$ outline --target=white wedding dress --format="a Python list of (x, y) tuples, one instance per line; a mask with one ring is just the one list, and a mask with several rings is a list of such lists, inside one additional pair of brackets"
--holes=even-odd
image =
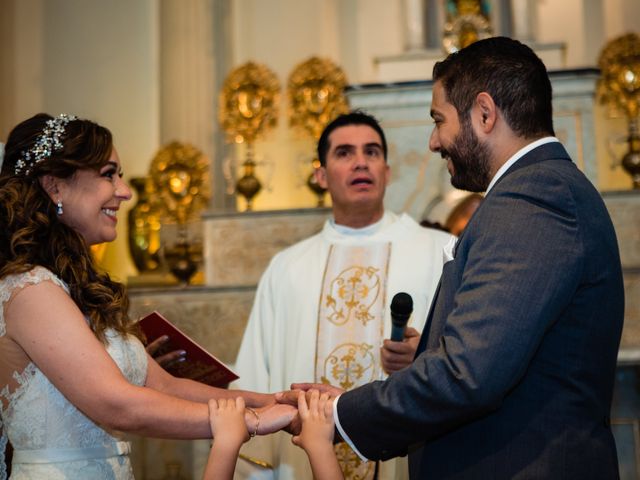
[[(14, 449), (11, 479), (90, 479), (94, 480), (111, 479), (133, 479), (133, 474), (129, 457), (130, 445), (120, 432), (108, 431), (92, 421), (67, 400), (32, 362), (22, 371), (13, 372), (13, 384), (0, 383), (0, 427), (2, 433), (0, 440), (0, 479), (6, 479), (6, 468), (3, 456), (8, 438)], [(112, 331), (107, 331), (108, 344), (107, 350), (127, 379), (132, 383), (141, 386), (145, 383), (147, 368), (147, 357), (143, 345), (134, 337), (124, 338)], [(2, 340), (6, 333), (4, 317), (4, 307), (14, 291), (28, 285), (50, 280), (68, 291), (67, 286), (49, 270), (37, 266), (27, 273), (7, 276), (0, 281), (0, 355), (3, 355)], [(8, 360), (4, 366), (0, 358), (0, 371), (9, 365)]]

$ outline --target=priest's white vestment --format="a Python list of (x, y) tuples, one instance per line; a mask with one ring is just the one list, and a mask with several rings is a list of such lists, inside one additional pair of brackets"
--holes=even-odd
[[(274, 256), (259, 282), (254, 303), (244, 335), (235, 367), (240, 379), (231, 387), (263, 392), (275, 392), (289, 389), (293, 382), (313, 382), (317, 339), (319, 302), (324, 271), (331, 245), (361, 245), (390, 242), (391, 246), (386, 283), (385, 315), (383, 329), (383, 338), (389, 338), (391, 327), (389, 306), (394, 295), (399, 292), (407, 292), (413, 298), (413, 312), (408, 324), (421, 332), (442, 271), (444, 247), (453, 237), (445, 232), (422, 227), (406, 214), (398, 215), (387, 211), (378, 223), (361, 229), (354, 229), (338, 225), (331, 219), (326, 222), (321, 232), (285, 249)], [(253, 473), (249, 476), (237, 472), (236, 478), (295, 480), (312, 478), (308, 460), (304, 451), (292, 444), (290, 435), (283, 432), (252, 440), (241, 450), (243, 454), (254, 459), (265, 461), (274, 467), (274, 472)], [(379, 479), (384, 480), (407, 478), (407, 472), (395, 474), (395, 460), (381, 464)], [(241, 459), (238, 463), (238, 472), (248, 469)], [(397, 470), (406, 470), (405, 463)]]

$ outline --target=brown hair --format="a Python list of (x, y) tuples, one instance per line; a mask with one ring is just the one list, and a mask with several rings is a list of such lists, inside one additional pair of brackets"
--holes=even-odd
[(538, 138), (548, 135), (554, 135), (552, 112), (552, 87), (544, 64), (531, 48), (518, 41), (505, 37), (492, 37), (487, 39), (480, 40), (450, 55), (444, 60), (436, 63), (433, 69), (433, 80), (442, 82), (448, 100), (456, 109), (461, 119), (467, 119), (476, 97), (481, 92), (488, 92), (500, 110), (510, 128), (523, 138)]
[(56, 213), (56, 207), (41, 185), (38, 177), (47, 174), (60, 178), (69, 178), (78, 170), (87, 169), (98, 170), (108, 163), (113, 147), (111, 133), (105, 128), (88, 120), (74, 119), (66, 125), (61, 139), (62, 147), (54, 150), (41, 161), (32, 165), (29, 174), (15, 174), (15, 166), (34, 145), (51, 116), (44, 114), (38, 114), (17, 125), (9, 135), (5, 149), (5, 155), (0, 178), (0, 277), (26, 272), (37, 266), (45, 267), (56, 275), (68, 285), (71, 298), (88, 319), (92, 330), (101, 341), (105, 343), (105, 330), (112, 328), (120, 333), (141, 336), (138, 325), (130, 321), (128, 314), (129, 301), (123, 285), (112, 280), (107, 273), (98, 271), (89, 247), (80, 234), (60, 221)]

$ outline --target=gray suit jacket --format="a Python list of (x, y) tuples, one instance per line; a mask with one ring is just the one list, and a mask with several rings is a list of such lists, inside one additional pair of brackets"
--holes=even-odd
[(621, 268), (615, 232), (599, 193), (577, 168), (559, 142), (539, 146), (516, 162), (490, 191), (457, 243), (454, 260), (445, 264), (439, 290), (430, 311), (416, 359), (412, 366), (391, 375), (386, 382), (376, 382), (343, 394), (338, 403), (339, 423), (358, 449), (370, 459), (383, 459), (411, 452), (411, 479), (610, 479), (618, 476), (616, 451), (609, 420), (616, 361), (624, 314), (624, 297)]

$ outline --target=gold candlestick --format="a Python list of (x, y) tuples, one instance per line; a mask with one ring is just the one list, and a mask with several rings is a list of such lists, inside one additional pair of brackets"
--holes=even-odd
[(614, 39), (606, 44), (601, 53), (598, 62), (601, 72), (597, 87), (597, 95), (601, 103), (609, 105), (611, 114), (622, 113), (627, 117), (629, 124), (628, 151), (621, 160), (621, 165), (631, 176), (633, 189), (640, 189), (640, 136), (638, 128), (638, 118), (640, 114), (640, 38), (637, 34), (631, 33)]
[(247, 157), (243, 165), (243, 176), (239, 178), (236, 184), (236, 190), (246, 199), (246, 211), (251, 211), (253, 207), (252, 202), (254, 196), (261, 190), (262, 186), (260, 182), (254, 173), (256, 164), (253, 159), (253, 154), (251, 144), (247, 144)]
[(629, 132), (628, 141), (629, 151), (623, 156), (621, 164), (623, 168), (631, 175), (634, 189), (640, 189), (640, 135), (638, 127), (638, 118), (629, 119)]
[(260, 137), (277, 124), (277, 106), (279, 98), (280, 85), (275, 74), (264, 65), (249, 62), (232, 70), (225, 80), (220, 95), (219, 119), (222, 127), (226, 132), (228, 141), (247, 144), (247, 157), (243, 164), (243, 174), (236, 183), (236, 192), (242, 195), (246, 200), (247, 210), (251, 210), (253, 206), (253, 197), (258, 194), (262, 187), (260, 182), (255, 175), (255, 162), (253, 158), (253, 145), (256, 139)]
[[(339, 115), (349, 110), (348, 104), (344, 92), (347, 82), (345, 73), (330, 60), (314, 56), (296, 66), (288, 78), (288, 92), (290, 115), (290, 125), (317, 142), (325, 126)], [(320, 161), (315, 157), (312, 162), (312, 171), (307, 178), (306, 185), (317, 195), (317, 207), (323, 207), (326, 190), (319, 185), (315, 178), (315, 170), (320, 167)]]

